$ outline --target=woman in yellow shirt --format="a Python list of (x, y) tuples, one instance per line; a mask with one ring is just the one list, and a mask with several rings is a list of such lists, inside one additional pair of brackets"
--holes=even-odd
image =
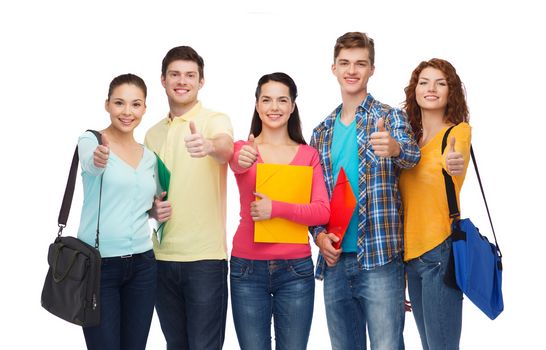
[[(458, 349), (461, 331), (462, 317), (462, 292), (443, 283), (451, 248), (451, 224), (442, 168), (452, 176), (458, 201), (460, 190), (464, 180), (469, 159), (471, 135), (471, 129), (468, 123), (468, 112), (463, 85), (453, 66), (445, 60), (435, 58), (420, 63), (412, 73), (409, 84), (405, 89), (406, 97), (404, 106), (421, 152), (421, 159), (417, 166), (403, 170), (400, 179), (400, 187), (404, 209), (404, 226), (405, 256), (409, 295), (418, 330), (420, 334), (423, 349)], [(446, 146), (442, 152), (441, 144), (445, 133), (452, 126)]]

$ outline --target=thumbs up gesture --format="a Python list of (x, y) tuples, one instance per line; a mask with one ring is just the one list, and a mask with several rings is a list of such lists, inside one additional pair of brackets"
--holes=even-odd
[(108, 137), (107, 137), (105, 133), (101, 134), (101, 140), (102, 144), (98, 145), (93, 154), (93, 159), (95, 167), (100, 168), (105, 168), (107, 164), (109, 158), (109, 154), (110, 150)]
[(189, 125), (191, 134), (184, 138), (186, 148), (191, 157), (196, 158), (200, 158), (204, 157), (208, 155), (212, 152), (213, 148), (212, 142), (201, 135), (196, 129), (194, 122), (190, 121)]
[(375, 155), (379, 157), (397, 157), (400, 153), (400, 146), (396, 140), (392, 138), (389, 132), (385, 128), (384, 118), (380, 117), (377, 122), (377, 127), (378, 131), (374, 132), (370, 135), (370, 143)]
[(250, 133), (247, 144), (243, 145), (239, 153), (238, 161), (238, 165), (245, 169), (250, 168), (257, 160), (258, 155), (257, 150), (255, 143), (254, 135)]
[(446, 164), (447, 170), (450, 175), (455, 176), (462, 175), (464, 170), (464, 160), (463, 155), (455, 150), (455, 145), (456, 141), (455, 137), (450, 137), (450, 144), (449, 149), (446, 155)]

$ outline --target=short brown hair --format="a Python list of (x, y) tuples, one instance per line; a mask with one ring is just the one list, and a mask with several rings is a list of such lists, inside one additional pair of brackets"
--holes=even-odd
[(200, 80), (204, 78), (204, 61), (202, 57), (192, 48), (188, 46), (179, 46), (173, 48), (167, 53), (162, 62), (162, 76), (165, 77), (167, 73), (167, 69), (168, 65), (174, 61), (180, 60), (185, 61), (191, 61), (196, 63), (198, 67), (199, 79)]
[(373, 67), (374, 63), (375, 57), (374, 43), (373, 39), (367, 36), (367, 34), (362, 32), (348, 32), (338, 38), (335, 45), (334, 50), (334, 63), (339, 54), (342, 49), (361, 48), (368, 49), (370, 62)]

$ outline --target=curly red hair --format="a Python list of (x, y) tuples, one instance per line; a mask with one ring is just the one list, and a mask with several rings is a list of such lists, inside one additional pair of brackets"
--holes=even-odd
[(433, 58), (428, 61), (423, 61), (416, 67), (412, 73), (408, 86), (404, 89), (406, 97), (403, 106), (408, 116), (409, 122), (416, 138), (418, 139), (422, 136), (421, 109), (417, 103), (415, 90), (421, 73), (425, 68), (431, 67), (439, 70), (445, 75), (448, 86), (448, 100), (444, 117), (445, 121), (456, 125), (462, 122), (468, 122), (469, 118), (469, 113), (466, 101), (464, 86), (455, 69), (452, 64), (445, 60), (436, 58)]

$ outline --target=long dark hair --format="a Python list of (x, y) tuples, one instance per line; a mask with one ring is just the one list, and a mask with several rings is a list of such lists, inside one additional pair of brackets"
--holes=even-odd
[(116, 77), (110, 83), (107, 98), (109, 100), (115, 88), (121, 85), (126, 84), (133, 85), (141, 89), (144, 94), (145, 99), (147, 96), (147, 87), (143, 79), (136, 75), (129, 73), (123, 74)]
[[(298, 109), (296, 102), (297, 92), (297, 86), (291, 77), (285, 73), (279, 72), (267, 74), (259, 79), (255, 94), (256, 102), (257, 102), (261, 93), (261, 87), (265, 84), (271, 81), (282, 83), (288, 87), (291, 100), (295, 105), (294, 109), (289, 118), (287, 128), (290, 139), (299, 144), (307, 144), (302, 133), (301, 122)], [(255, 107), (250, 129), (250, 133), (256, 137), (262, 132), (262, 122)]]

